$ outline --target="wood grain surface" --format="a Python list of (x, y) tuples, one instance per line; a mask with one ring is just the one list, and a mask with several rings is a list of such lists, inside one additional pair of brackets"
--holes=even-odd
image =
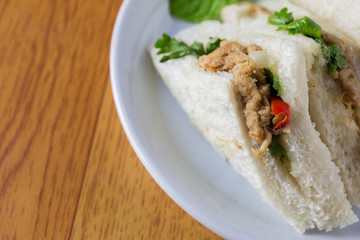
[(72, 0), (0, 0), (0, 159), (0, 239), (217, 239), (221, 238), (200, 224), (180, 208), (165, 194), (144, 169), (131, 147), (125, 135), (114, 106), (109, 79), (109, 49), (112, 30), (115, 19), (122, 0), (88, 1)]

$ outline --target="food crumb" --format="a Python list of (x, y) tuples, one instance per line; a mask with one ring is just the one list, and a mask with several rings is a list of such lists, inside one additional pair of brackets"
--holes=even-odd
[(218, 141), (224, 142), (227, 143), (229, 142), (229, 140), (225, 140), (218, 137), (216, 137)]
[(242, 149), (242, 145), (236, 140), (235, 139), (235, 144), (238, 148), (239, 149), (241, 150)]

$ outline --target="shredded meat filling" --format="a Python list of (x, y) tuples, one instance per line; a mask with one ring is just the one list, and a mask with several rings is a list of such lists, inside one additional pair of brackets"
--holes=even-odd
[(355, 106), (353, 110), (353, 116), (357, 125), (360, 126), (360, 108), (356, 106)]
[(220, 47), (211, 53), (211, 54), (200, 57), (198, 65), (206, 70), (214, 72), (219, 71), (223, 71), (232, 72), (234, 77), (233, 81), (245, 105), (244, 113), (250, 137), (260, 146), (258, 150), (253, 150), (254, 156), (261, 157), (271, 142), (272, 138), (272, 134), (269, 127), (273, 116), (268, 99), (270, 96), (270, 89), (269, 84), (266, 83), (264, 74), (258, 70), (256, 64), (251, 60), (247, 54), (253, 51), (258, 51), (262, 49), (256, 45), (250, 45), (246, 48), (235, 42), (225, 40), (221, 42)]
[(334, 80), (338, 82), (343, 92), (346, 103), (350, 103), (353, 109), (353, 116), (355, 121), (360, 129), (360, 117), (359, 110), (360, 104), (359, 87), (359, 83), (356, 75), (353, 69), (355, 67), (353, 61), (354, 59), (352, 50), (340, 39), (324, 31), (323, 30), (322, 35), (323, 41), (328, 45), (338, 45), (343, 51), (345, 53), (344, 58), (347, 61), (345, 69), (337, 69), (337, 73), (330, 75)]
[(341, 88), (344, 93), (346, 100), (356, 105), (356, 106), (360, 106), (359, 85), (357, 77), (353, 69), (353, 53), (349, 47), (347, 47), (345, 43), (340, 39), (324, 31), (323, 30), (322, 35), (323, 41), (328, 45), (337, 45), (345, 52), (344, 59), (347, 61), (345, 69), (337, 69), (336, 73), (332, 75), (333, 79), (338, 81)]

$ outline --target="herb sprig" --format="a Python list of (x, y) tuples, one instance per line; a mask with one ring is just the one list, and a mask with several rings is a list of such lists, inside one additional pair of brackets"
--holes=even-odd
[(271, 70), (268, 68), (264, 68), (263, 70), (266, 78), (266, 82), (270, 84), (271, 88), (271, 96), (276, 96), (281, 97), (282, 93), (282, 91), (279, 80), (278, 76), (273, 74)]
[(222, 39), (215, 37), (210, 37), (210, 41), (207, 44), (205, 48), (203, 44), (198, 42), (194, 42), (190, 47), (185, 42), (179, 41), (173, 37), (171, 38), (168, 34), (164, 33), (160, 39), (159, 38), (155, 44), (155, 47), (161, 49), (156, 53), (159, 54), (169, 53), (161, 58), (160, 62), (165, 62), (171, 59), (175, 59), (183, 57), (187, 55), (193, 55), (198, 58), (203, 55), (207, 55), (219, 47)]
[(274, 156), (279, 156), (281, 160), (282, 159), (284, 158), (287, 159), (290, 163), (290, 158), (289, 158), (285, 149), (282, 145), (280, 141), (279, 136), (277, 136), (273, 135), (272, 141), (268, 148), (269, 148), (269, 152), (271, 156), (276, 157)]
[(321, 28), (318, 24), (308, 17), (306, 16), (300, 19), (294, 20), (291, 12), (287, 12), (287, 8), (283, 8), (279, 12), (275, 12), (273, 18), (269, 17), (268, 22), (271, 24), (281, 26), (276, 30), (287, 30), (290, 35), (300, 33), (306, 36), (311, 38), (315, 41), (320, 44), (322, 52), (328, 64), (328, 71), (330, 74), (334, 74), (337, 68), (344, 69), (346, 68), (346, 60), (342, 57), (345, 55), (342, 49), (337, 45), (333, 45), (329, 46), (322, 40), (321, 35)]
[(279, 11), (281, 12), (275, 12), (274, 14), (274, 18), (268, 17), (268, 22), (274, 25), (285, 25), (293, 21), (293, 18), (292, 13), (288, 13), (287, 11), (288, 9), (286, 8), (284, 8)]
[(171, 14), (183, 20), (191, 22), (200, 22), (206, 20), (220, 20), (220, 13), (221, 9), (227, 5), (243, 1), (245, 0), (170, 0), (170, 10)]

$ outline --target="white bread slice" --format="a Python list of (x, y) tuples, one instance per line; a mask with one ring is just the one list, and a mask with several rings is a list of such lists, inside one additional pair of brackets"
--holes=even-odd
[(345, 185), (346, 192), (348, 197), (355, 206), (360, 207), (360, 145), (359, 128), (354, 121), (351, 108), (347, 108), (342, 101), (343, 94), (339, 87), (327, 73), (327, 66), (319, 61), (314, 63), (313, 68), (308, 70), (310, 105), (310, 112), (312, 121), (316, 124), (316, 129), (320, 132), (320, 136), (323, 142), (327, 145), (331, 152), (333, 161), (340, 169), (340, 175)]
[(273, 72), (279, 76), (283, 89), (283, 99), (290, 104), (292, 111), (292, 120), (289, 126), (291, 134), (284, 135), (283, 140), (291, 160), (290, 164), (284, 164), (273, 158), (266, 152), (269, 164), (264, 164), (262, 160), (253, 156), (250, 150), (252, 144), (248, 134), (248, 130), (242, 118), (241, 110), (232, 85), (232, 75), (228, 73), (212, 73), (206, 72), (198, 67), (196, 58), (192, 56), (160, 63), (161, 56), (156, 54), (157, 50), (151, 47), (150, 52), (155, 66), (168, 87), (193, 124), (199, 131), (212, 145), (222, 157), (228, 159), (235, 169), (240, 172), (272, 207), (300, 233), (315, 227), (321, 229), (330, 230), (335, 227), (343, 227), (357, 221), (344, 192), (343, 184), (338, 174), (340, 170), (330, 161), (330, 152), (322, 142), (310, 119), (308, 111), (308, 91), (305, 67), (306, 61), (299, 44), (242, 29), (235, 25), (223, 24), (216, 22), (204, 22), (189, 29), (184, 30), (177, 34), (176, 38), (190, 44), (196, 41), (206, 43), (210, 36), (216, 36), (224, 39), (236, 41), (245, 46), (254, 43), (262, 47), (263, 51), (249, 55), (261, 67), (270, 67)]
[[(246, 4), (228, 6), (222, 10), (223, 22), (234, 24), (244, 28), (257, 29), (254, 31), (265, 33), (273, 36), (279, 38), (297, 42), (302, 48), (306, 61), (306, 73), (309, 84), (309, 96), (310, 100), (309, 109), (311, 118), (320, 134), (321, 139), (328, 147), (331, 153), (331, 158), (340, 169), (340, 175), (345, 185), (346, 192), (348, 197), (355, 206), (360, 207), (360, 144), (359, 129), (354, 120), (352, 114), (352, 110), (345, 106), (342, 101), (343, 95), (339, 87), (329, 75), (327, 72), (327, 66), (320, 50), (320, 46), (311, 39), (300, 34), (294, 35), (290, 35), (285, 31), (276, 31), (277, 27), (266, 23), (267, 14), (255, 17), (265, 20), (261, 22), (258, 20), (251, 23), (251, 17), (247, 13), (249, 9)], [(284, 7), (288, 8), (290, 12), (293, 12), (296, 19), (304, 16), (308, 16), (320, 23), (323, 29), (337, 36), (350, 45), (354, 43), (339, 33), (330, 26), (330, 30), (323, 27), (329, 25), (324, 19), (318, 21), (320, 15), (314, 15), (306, 9), (299, 7), (288, 1), (272, 0), (259, 2), (272, 11), (278, 11)], [(354, 46), (354, 66), (358, 66), (355, 71), (360, 81), (360, 55), (358, 50)], [(360, 22), (354, 24), (360, 29)], [(360, 0), (357, 4), (360, 5)], [(323, 6), (322, 9), (327, 7)]]

